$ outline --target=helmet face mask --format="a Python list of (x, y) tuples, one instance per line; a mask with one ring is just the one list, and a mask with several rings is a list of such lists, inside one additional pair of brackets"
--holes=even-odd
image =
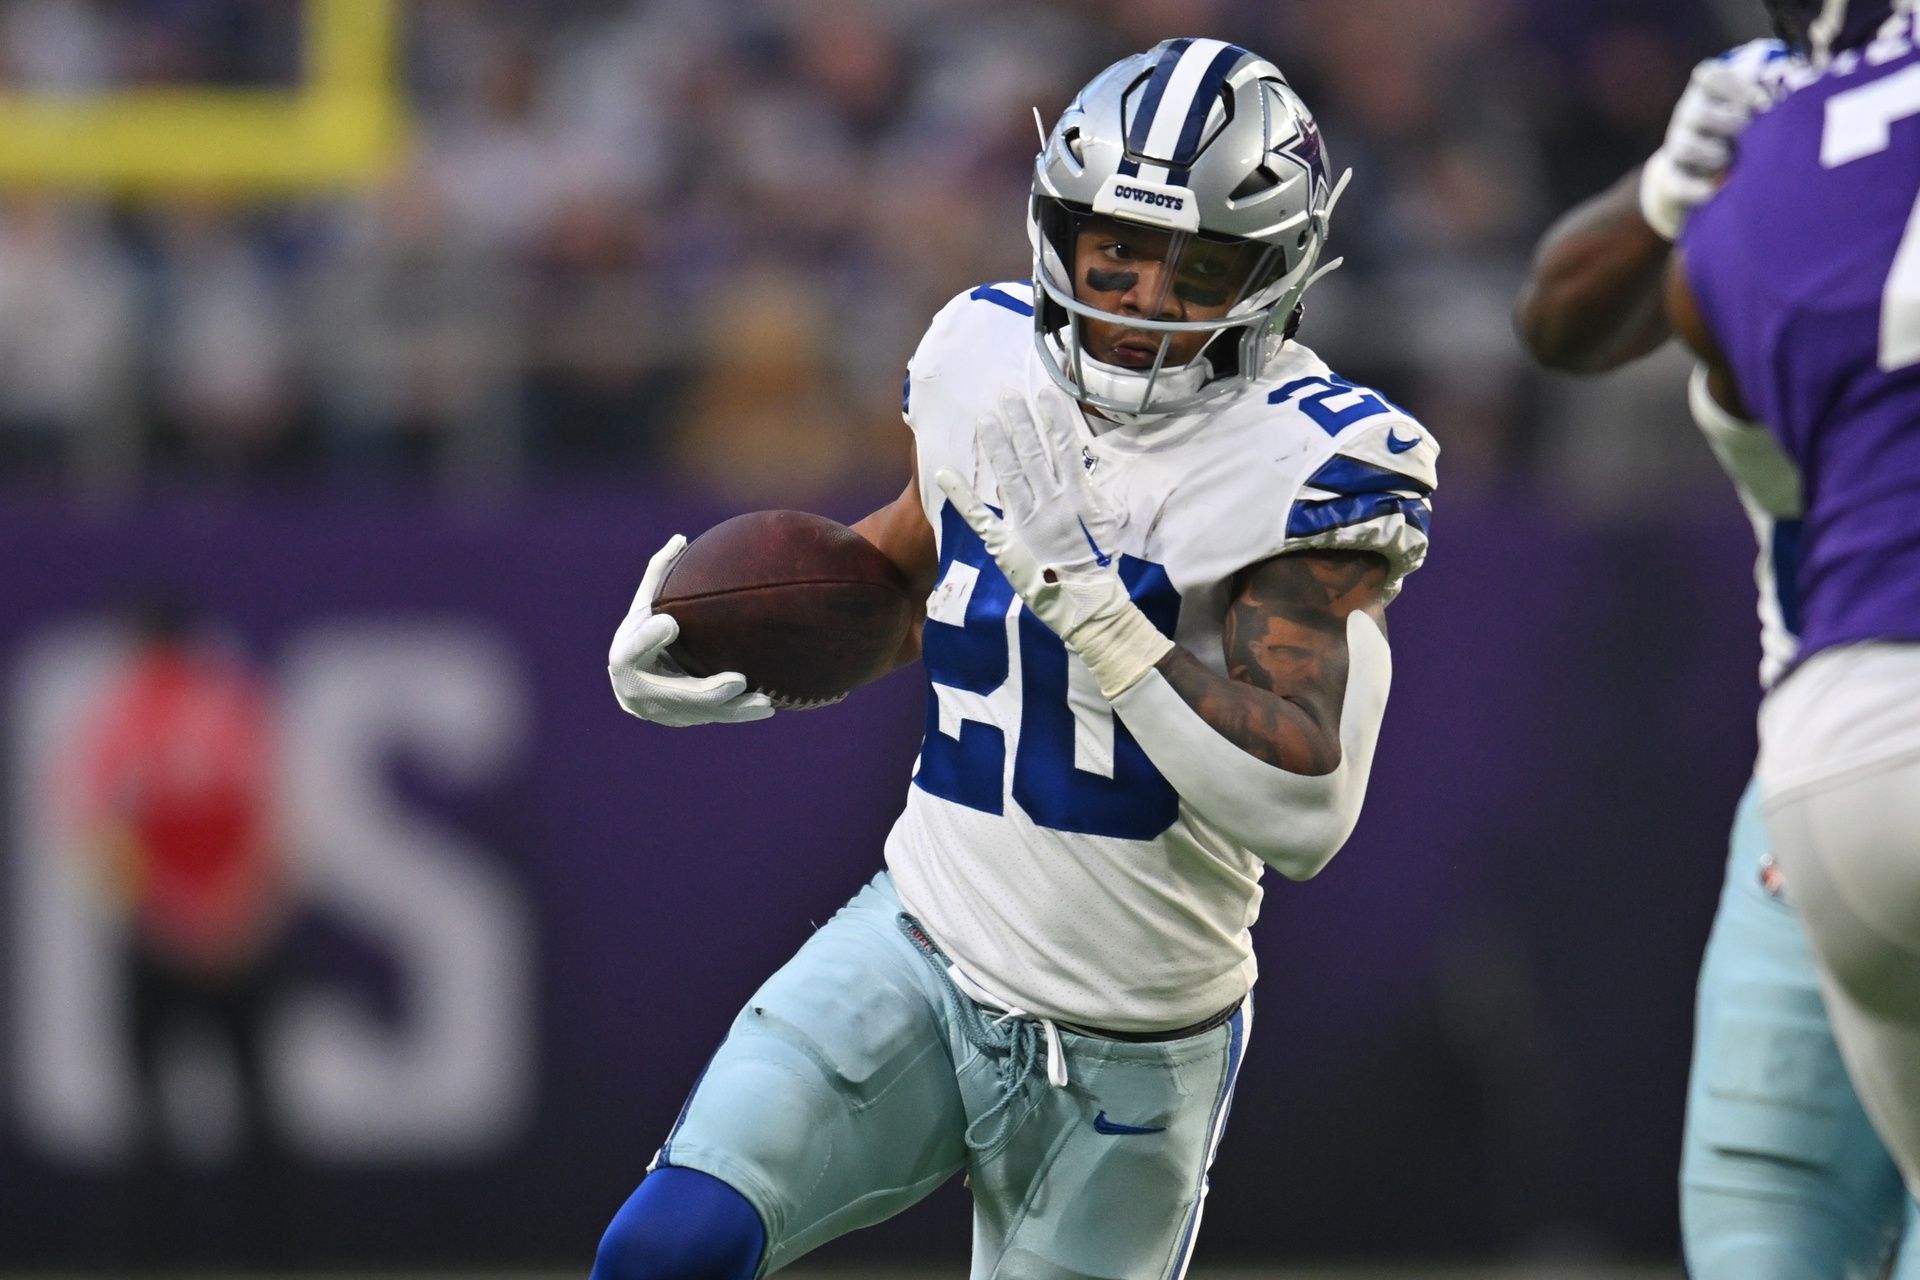
[(1118, 412), (1138, 412), (1180, 391), (1191, 397), (1206, 379), (1195, 374), (1214, 374), (1238, 360), (1240, 331), (1267, 324), (1267, 303), (1286, 260), (1279, 248), (1247, 240), (1153, 227), (1052, 200), (1035, 214), (1071, 285), (1071, 296), (1047, 296), (1060, 321), (1043, 329), (1071, 381), (1094, 396), (1115, 379), (1143, 378), (1136, 397), (1129, 390), (1090, 401)]
[(1036, 344), (1050, 376), (1077, 399), (1113, 416), (1159, 417), (1194, 407), (1252, 381), (1280, 341), (1307, 285), (1315, 279), (1339, 185), (1329, 183), (1324, 148), (1311, 115), (1274, 65), (1239, 47), (1212, 40), (1174, 40), (1111, 66), (1087, 86), (1054, 127), (1037, 161), (1028, 222), (1034, 260)]

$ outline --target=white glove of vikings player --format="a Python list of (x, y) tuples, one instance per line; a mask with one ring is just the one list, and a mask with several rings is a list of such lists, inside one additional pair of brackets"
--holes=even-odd
[(1663, 144), (1644, 165), (1639, 194), (1641, 211), (1649, 226), (1669, 242), (1677, 238), (1689, 216), (1716, 191), (1733, 158), (1733, 142), (1756, 114), (1774, 102), (1785, 64), (1784, 47), (1777, 41), (1759, 40), (1698, 64), (1673, 112)]
[(956, 471), (943, 467), (934, 479), (981, 539), (1008, 580), (1037, 617), (1063, 639), (1093, 673), (1104, 696), (1111, 700), (1133, 686), (1174, 646), (1131, 601), (1117, 570), (1118, 517), (1088, 482), (1064, 397), (1051, 397), (1037, 418), (1022, 395), (1003, 394), (997, 412), (980, 419), (975, 434), (998, 480), (1005, 518), (993, 514)]
[(665, 651), (679, 635), (679, 626), (671, 616), (652, 612), (653, 600), (672, 565), (688, 545), (685, 536), (675, 535), (649, 562), (628, 613), (617, 630), (609, 652), (608, 668), (615, 694), (623, 709), (641, 719), (672, 727), (753, 721), (770, 717), (774, 710), (766, 693), (748, 692), (746, 678), (735, 671), (697, 678), (680, 671)]

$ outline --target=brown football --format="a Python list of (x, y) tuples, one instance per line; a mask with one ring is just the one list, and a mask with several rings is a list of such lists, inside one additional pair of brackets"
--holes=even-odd
[(794, 710), (830, 702), (889, 669), (917, 612), (908, 584), (896, 566), (856, 531), (824, 517), (799, 511), (774, 510), (743, 514), (717, 525), (692, 542), (674, 564), (654, 600), (654, 611), (673, 616), (681, 631), (667, 653), (691, 675), (737, 670), (746, 677), (750, 688), (769, 693), (776, 705)]

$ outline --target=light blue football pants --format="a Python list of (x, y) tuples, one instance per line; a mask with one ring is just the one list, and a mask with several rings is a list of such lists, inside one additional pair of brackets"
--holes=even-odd
[(1769, 843), (1755, 788), (1750, 785), (1737, 810), (1726, 881), (1699, 978), (1694, 1049), (1681, 1168), (1681, 1217), (1686, 1260), (1693, 1280), (1878, 1280), (1907, 1228), (1894, 1280), (1920, 1280), (1920, 1245), (1912, 1225), (1920, 1220), (1891, 1159), (1869, 1124), (1846, 1075), (1826, 1017), (1811, 957), (1799, 921), (1784, 898), (1763, 886)]
[(700, 1080), (654, 1163), (703, 1170), (741, 1191), (761, 1215), (769, 1243), (760, 1274), (777, 1270), (830, 1239), (897, 1214), (965, 1168), (975, 1203), (973, 1280), (1148, 1280), (1184, 1276), (1199, 1224), (1207, 1170), (1224, 1126), (1251, 1019), (1250, 1003), (1221, 1025), (1179, 1041), (1134, 1043), (1060, 1031), (1068, 1084), (1051, 1085), (1042, 1027), (1030, 1019), (1006, 1019), (954, 992), (923, 933), (917, 939), (884, 872), (829, 921), (749, 1000)]

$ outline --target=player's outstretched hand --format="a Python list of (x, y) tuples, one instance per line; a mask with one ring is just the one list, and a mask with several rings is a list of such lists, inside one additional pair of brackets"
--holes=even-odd
[(759, 720), (771, 716), (774, 710), (766, 694), (748, 691), (746, 678), (735, 671), (697, 678), (680, 671), (665, 651), (679, 635), (679, 626), (671, 616), (652, 612), (652, 603), (666, 574), (687, 545), (687, 538), (676, 534), (649, 562), (629, 611), (617, 630), (609, 652), (608, 670), (616, 697), (623, 709), (641, 719), (672, 727)]
[(1172, 646), (1133, 605), (1117, 569), (1119, 518), (1086, 480), (1066, 405), (1050, 406), (1037, 416), (1022, 395), (1002, 395), (997, 411), (976, 423), (976, 437), (997, 479), (1006, 515), (996, 516), (953, 469), (943, 467), (934, 479), (981, 539), (1007, 579), (1037, 617), (1080, 655), (1109, 699), (1135, 684)]
[(1640, 191), (1641, 210), (1649, 226), (1669, 241), (1677, 238), (1689, 216), (1716, 191), (1733, 159), (1734, 141), (1753, 118), (1774, 100), (1787, 52), (1778, 41), (1755, 41), (1697, 65), (1672, 114), (1665, 140), (1643, 168)]
[(1003, 394), (996, 411), (978, 420), (975, 437), (998, 482), (1004, 517), (996, 517), (952, 469), (942, 469), (935, 480), (982, 539), (1011, 584), (1037, 616), (1064, 639), (1091, 614), (1128, 600), (1111, 552), (1117, 522), (1082, 474), (1069, 426), (1052, 412), (1036, 416), (1023, 395)]

